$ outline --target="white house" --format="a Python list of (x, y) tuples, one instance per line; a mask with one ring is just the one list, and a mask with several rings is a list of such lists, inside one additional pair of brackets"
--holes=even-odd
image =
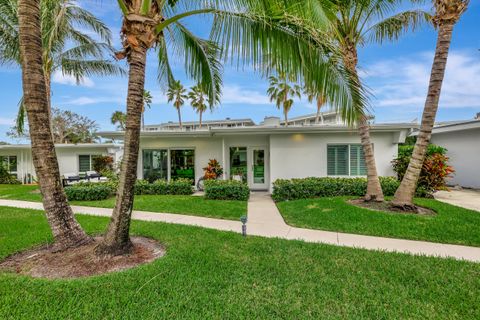
[[(315, 115), (292, 119), (288, 127), (282, 125), (280, 118), (268, 117), (261, 123), (257, 125), (249, 119), (244, 119), (206, 122), (201, 129), (197, 123), (186, 123), (181, 130), (177, 122), (146, 127), (141, 134), (140, 153), (138, 171), (138, 177), (151, 180), (185, 177), (197, 180), (203, 176), (203, 169), (211, 158), (218, 160), (224, 169), (224, 178), (228, 179), (235, 175), (241, 175), (252, 190), (271, 190), (272, 182), (280, 178), (300, 178), (314, 176), (366, 176), (366, 169), (358, 131), (343, 124), (335, 113), (323, 113), (323, 124), (314, 124)], [(394, 176), (391, 161), (397, 156), (398, 144), (403, 142), (415, 124), (371, 124), (371, 134), (379, 176)], [(122, 140), (125, 133), (118, 131), (98, 133), (106, 139)]]
[[(62, 175), (70, 173), (80, 174), (92, 170), (92, 158), (96, 155), (108, 155), (112, 156), (115, 162), (120, 160), (123, 152), (123, 146), (115, 144), (57, 144), (55, 147), (59, 164), (60, 174)], [(15, 145), (0, 145), (0, 160), (12, 174), (16, 175), (17, 178), (24, 183), (30, 183), (34, 181), (36, 176), (32, 160), (32, 154), (30, 145), (26, 144), (19, 144)]]
[(449, 183), (453, 185), (458, 185), (470, 188), (480, 188), (480, 113), (472, 120), (459, 121), (444, 123), (440, 123), (435, 126), (432, 132), (431, 142), (437, 145), (444, 147), (448, 150), (447, 155), (450, 159), (450, 163), (456, 171)]

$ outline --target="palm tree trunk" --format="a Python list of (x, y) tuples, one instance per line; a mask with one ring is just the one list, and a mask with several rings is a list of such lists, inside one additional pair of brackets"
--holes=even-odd
[(199, 125), (201, 129), (202, 127), (202, 119), (203, 111), (200, 111), (199, 114)]
[(19, 37), (22, 67), (22, 80), (25, 106), (28, 118), (32, 150), (32, 156), (42, 195), (44, 209), (55, 240), (55, 249), (60, 250), (85, 244), (93, 241), (83, 230), (76, 220), (67, 199), (61, 183), (59, 169), (53, 141), (49, 118), (49, 108), (46, 83), (42, 63), (42, 47), (40, 25), (40, 17), (39, 0), (20, 0), (18, 8), (19, 24)]
[(406, 209), (410, 209), (414, 208), (413, 199), (421, 170), (425, 157), (427, 148), (431, 137), (431, 133), (433, 128), (438, 107), (439, 99), (447, 61), (454, 23), (440, 24), (434, 59), (431, 71), (430, 81), (421, 124), (420, 130), (409, 165), (400, 185), (395, 194), (392, 204), (396, 207), (400, 207)]
[(288, 127), (288, 112), (285, 108), (284, 110), (284, 114), (285, 126)]
[(180, 106), (178, 106), (177, 109), (179, 121), (179, 126), (181, 130), (182, 128), (182, 122), (181, 115)]
[[(384, 201), (384, 197), (379, 178), (376, 167), (376, 164), (373, 147), (370, 136), (370, 128), (366, 116), (361, 116), (358, 122), (358, 128), (361, 140), (362, 147), (364, 154), (367, 171), (367, 189), (364, 198), (365, 201), (376, 201), (380, 202)], [(343, 58), (345, 66), (356, 79), (358, 83), (360, 83), (357, 70), (358, 57), (356, 47), (352, 44), (343, 48)]]
[[(323, 106), (324, 102), (323, 98), (320, 94), (317, 98), (317, 111), (315, 120), (315, 124), (319, 124), (320, 120), (320, 115), (321, 107)], [(323, 123), (323, 115), (322, 117), (322, 125)]]
[(145, 77), (146, 54), (148, 50), (143, 47), (139, 46), (137, 50), (132, 50), (129, 61), (129, 79), (127, 99), (127, 116), (124, 147), (124, 153), (121, 165), (121, 171), (115, 206), (113, 212), (107, 231), (102, 242), (97, 248), (98, 253), (117, 255), (128, 253), (132, 249), (132, 245), (129, 235), (129, 231), (134, 198), (134, 188), (137, 177), (137, 172), (141, 123)]

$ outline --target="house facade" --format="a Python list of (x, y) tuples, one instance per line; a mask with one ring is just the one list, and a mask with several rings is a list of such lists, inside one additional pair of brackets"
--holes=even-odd
[[(160, 124), (155, 131), (147, 128), (141, 132), (140, 152), (138, 167), (138, 178), (147, 180), (187, 178), (197, 181), (203, 176), (203, 169), (211, 158), (218, 160), (224, 169), (224, 179), (240, 176), (252, 190), (271, 190), (273, 181), (280, 179), (331, 176), (351, 177), (366, 176), (366, 168), (358, 131), (343, 124), (336, 115), (325, 116), (323, 124), (314, 124), (315, 115), (310, 115), (309, 119), (302, 119), (300, 124), (291, 123), (286, 127), (277, 117), (268, 117), (258, 125), (247, 119), (218, 121), (209, 125), (192, 129), (181, 128), (176, 124), (171, 122), (168, 130)], [(414, 124), (372, 124), (371, 132), (378, 172), (382, 176), (394, 176), (391, 161), (397, 156), (398, 144), (404, 142)], [(123, 140), (123, 131), (101, 132), (102, 137), (119, 141)]]
[(459, 121), (446, 123), (440, 123), (435, 126), (432, 132), (431, 142), (435, 144), (446, 148), (450, 164), (454, 167), (455, 171), (448, 183), (452, 185), (458, 185), (463, 187), (480, 189), (480, 123), (480, 114), (477, 114), (474, 120)]

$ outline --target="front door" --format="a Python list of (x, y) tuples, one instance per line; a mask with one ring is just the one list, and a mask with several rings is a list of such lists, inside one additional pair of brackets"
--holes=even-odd
[(248, 180), (250, 189), (255, 190), (263, 190), (268, 189), (267, 168), (267, 152), (266, 148), (262, 147), (249, 147), (249, 161)]

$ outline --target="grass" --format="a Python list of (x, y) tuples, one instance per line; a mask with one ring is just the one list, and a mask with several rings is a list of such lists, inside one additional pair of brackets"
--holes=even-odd
[(286, 222), (291, 225), (298, 227), (360, 234), (400, 238), (476, 246), (480, 246), (480, 212), (465, 209), (430, 199), (415, 199), (416, 204), (433, 209), (438, 214), (431, 216), (426, 216), (411, 214), (388, 213), (362, 208), (346, 203), (347, 197), (336, 197), (332, 198), (323, 198), (299, 200), (276, 203)]
[[(247, 201), (208, 200), (203, 197), (191, 196), (138, 195), (140, 196), (135, 196), (134, 209), (143, 211), (185, 214), (208, 217), (226, 219), (237, 220), (243, 215), (247, 214)], [(41, 195), (38, 191), (38, 186), (26, 185), (0, 185), (0, 199), (9, 199), (40, 202), (42, 200)], [(98, 201), (74, 201), (70, 203), (73, 205), (108, 208), (113, 208), (115, 203), (115, 198)]]
[[(364, 318), (387, 319), (480, 319), (480, 265), (466, 262), (363, 250), (283, 240), (254, 237), (243, 238), (238, 234), (186, 226), (147, 222), (133, 221), (132, 233), (157, 239), (167, 246), (166, 256), (150, 264), (123, 272), (76, 280), (41, 280), (13, 274), (0, 274), (0, 319), (157, 319), (168, 318), (191, 319), (221, 319), (225, 318), (244, 319), (355, 319)], [(46, 221), (40, 211), (0, 207), (0, 259), (14, 252), (52, 239)], [(81, 225), (92, 234), (104, 231), (108, 219), (78, 215)]]

